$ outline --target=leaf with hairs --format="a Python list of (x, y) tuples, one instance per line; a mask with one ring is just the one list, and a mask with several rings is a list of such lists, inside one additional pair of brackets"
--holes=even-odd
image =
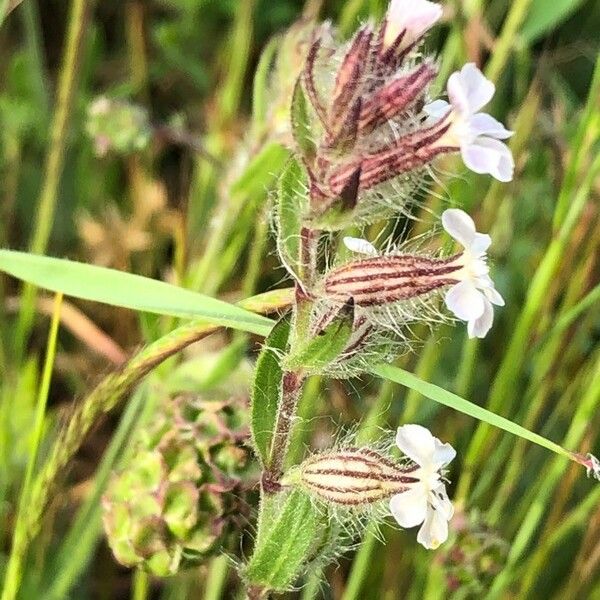
[(255, 372), (251, 405), (251, 425), (252, 437), (257, 453), (263, 464), (267, 464), (282, 390), (282, 380), (283, 374), (280, 354), (286, 349), (290, 328), (289, 319), (283, 318), (275, 326), (266, 341), (263, 349), (257, 361)]

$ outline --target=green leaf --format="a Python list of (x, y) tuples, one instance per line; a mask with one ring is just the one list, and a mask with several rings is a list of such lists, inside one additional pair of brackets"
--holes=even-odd
[(374, 366), (371, 372), (376, 375), (407, 387), (432, 400), (463, 413), (543, 447), (572, 460), (572, 454), (557, 444), (507, 419), (489, 411), (457, 395), (435, 385), (422, 380), (413, 374), (395, 366), (387, 365)]
[(353, 316), (353, 307), (345, 306), (340, 311), (337, 317), (320, 333), (315, 336), (286, 360), (285, 368), (291, 370), (302, 369), (312, 372), (318, 372), (331, 363), (346, 347), (352, 332)]
[(269, 94), (270, 88), (270, 76), (273, 65), (275, 54), (277, 53), (281, 40), (280, 36), (274, 36), (268, 43), (262, 52), (255, 72), (253, 83), (253, 93), (252, 114), (254, 126), (263, 126), (267, 117), (270, 100)]
[(541, 0), (533, 0), (530, 5), (527, 15), (520, 34), (521, 39), (524, 45), (530, 44), (554, 29), (570, 16), (583, 2), (583, 0)]
[(286, 166), (280, 178), (278, 193), (278, 204), (277, 219), (278, 223), (277, 240), (278, 248), (281, 260), (291, 272), (298, 273), (300, 257), (300, 239), (302, 224), (302, 219), (307, 203), (305, 192), (307, 188), (305, 171), (298, 161), (291, 159)]
[(0, 270), (42, 288), (74, 297), (142, 311), (188, 319), (202, 319), (210, 323), (267, 336), (272, 326), (271, 320), (225, 302), (160, 281), (120, 271), (67, 260), (8, 250), (0, 250)]
[(301, 82), (299, 78), (294, 88), (291, 109), (291, 120), (293, 136), (304, 158), (310, 163), (314, 158), (316, 154), (316, 148), (311, 131), (307, 100)]
[(252, 438), (259, 457), (263, 464), (267, 463), (280, 400), (282, 391), (282, 380), (283, 376), (280, 353), (284, 351), (287, 345), (290, 327), (289, 321), (284, 317), (275, 326), (266, 341), (263, 349), (257, 361), (251, 403), (251, 422)]
[(327, 525), (321, 521), (320, 515), (309, 496), (298, 490), (294, 490), (281, 502), (280, 495), (265, 498), (263, 503), (256, 546), (253, 554), (243, 573), (251, 585), (278, 592), (287, 591), (302, 573), (316, 542), (321, 539), (320, 530)]

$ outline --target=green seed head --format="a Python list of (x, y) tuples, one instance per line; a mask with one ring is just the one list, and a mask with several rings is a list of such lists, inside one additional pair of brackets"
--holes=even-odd
[(142, 432), (131, 462), (120, 473), (115, 473), (103, 498), (103, 519), (105, 532), (116, 559), (125, 566), (140, 567), (157, 576), (171, 576), (181, 568), (199, 562), (220, 549), (229, 536), (238, 528), (243, 514), (245, 490), (241, 478), (248, 472), (249, 460), (248, 449), (245, 445), (247, 434), (244, 403), (237, 399), (226, 401), (210, 401), (187, 395), (173, 398), (161, 406), (150, 427)]

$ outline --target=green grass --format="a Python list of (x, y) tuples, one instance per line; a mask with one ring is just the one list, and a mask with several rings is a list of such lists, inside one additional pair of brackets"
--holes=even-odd
[[(289, 154), (273, 141), (280, 131), (287, 77), (298, 67), (292, 57), (277, 70), (282, 98), (267, 92), (266, 66), (258, 57), (271, 38), (304, 14), (332, 18), (348, 33), (367, 16), (382, 16), (384, 0), (254, 1), (164, 0), (37, 2), (26, 0), (6, 15), (10, 2), (0, 4), (0, 269), (30, 282), (23, 287), (12, 276), (0, 275), (0, 571), (4, 599), (63, 598), (235, 598), (242, 588), (229, 562), (222, 558), (165, 582), (126, 572), (116, 564), (102, 542), (99, 499), (110, 471), (124, 459), (136, 423), (150, 417), (153, 404), (175, 376), (178, 359), (164, 360), (223, 323), (265, 336), (271, 321), (246, 312), (284, 306), (290, 297), (261, 297), (234, 309), (235, 301), (286, 285), (266, 218), (270, 195)], [(396, 369), (376, 370), (396, 383), (373, 377), (333, 384), (316, 378), (307, 386), (299, 412), (308, 417), (291, 442), (295, 458), (342, 426), (353, 430), (364, 416), (364, 436), (407, 420), (423, 423), (458, 450), (449, 478), (457, 510), (455, 533), (438, 551), (428, 553), (416, 545), (413, 533), (387, 528), (366, 533), (367, 543), (325, 573), (331, 586), (307, 582), (302, 598), (591, 598), (600, 585), (600, 545), (596, 534), (600, 491), (578, 466), (536, 445), (472, 418), (489, 410), (571, 451), (600, 453), (600, 292), (600, 158), (600, 68), (599, 53), (600, 5), (594, 0), (445, 0), (447, 19), (430, 41), (441, 63), (440, 89), (450, 71), (474, 59), (498, 85), (492, 113), (517, 131), (511, 142), (517, 165), (515, 180), (505, 187), (464, 171), (458, 161), (445, 162), (442, 168), (462, 173), (445, 188), (432, 191), (427, 207), (439, 211), (440, 199), (464, 207), (493, 237), (494, 278), (506, 301), (489, 336), (482, 342), (467, 341), (463, 326), (441, 328)], [(96, 157), (86, 130), (88, 104), (99, 94), (140, 104), (153, 123), (184, 134), (175, 145), (163, 137), (139, 151)], [(38, 300), (48, 293), (33, 286), (68, 292), (80, 310), (135, 358), (118, 372), (104, 360), (93, 332), (75, 338), (53, 317), (50, 336)], [(212, 336), (204, 352), (231, 347), (204, 382), (225, 381), (243, 354), (256, 356), (254, 340), (237, 334)], [(69, 271), (68, 263), (23, 258), (6, 248), (97, 264), (97, 271)], [(143, 277), (113, 279), (107, 266)], [(185, 317), (206, 318), (213, 324), (179, 322)], [(27, 502), (45, 509), (40, 521)], [(160, 363), (142, 386), (143, 376)]]

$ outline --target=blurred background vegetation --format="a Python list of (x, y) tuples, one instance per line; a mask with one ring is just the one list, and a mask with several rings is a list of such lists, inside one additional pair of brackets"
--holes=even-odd
[[(346, 36), (365, 18), (383, 16), (385, 0), (74, 0), (0, 1), (0, 245), (95, 263), (168, 281), (232, 301), (286, 284), (275, 254), (267, 214), (269, 192), (287, 155), (285, 116), (293, 74), (301, 65), (297, 28), (285, 38), (277, 37), (299, 19), (331, 18)], [(444, 328), (425, 340), (418, 352), (401, 360), (406, 368), (580, 452), (600, 451), (600, 277), (600, 67), (600, 3), (596, 0), (446, 0), (443, 23), (428, 37), (427, 48), (440, 56), (439, 91), (450, 73), (467, 61), (476, 61), (499, 87), (490, 112), (517, 131), (511, 143), (517, 166), (514, 182), (505, 186), (463, 171), (456, 160), (444, 162), (441, 170), (461, 173), (447, 187), (434, 186), (426, 207), (438, 210), (442, 200), (465, 208), (494, 240), (495, 281), (507, 302), (485, 342), (466, 341), (464, 327)], [(450, 478), (457, 507), (452, 540), (435, 553), (418, 548), (412, 535), (390, 529), (367, 533), (363, 547), (327, 571), (327, 586), (313, 578), (293, 596), (308, 598), (588, 598), (600, 599), (600, 490), (561, 460), (393, 385), (367, 380), (344, 382), (311, 380), (301, 412), (316, 417), (299, 426), (297, 448), (326, 446), (337, 424), (352, 429), (363, 415), (373, 427), (417, 420), (459, 450)], [(173, 365), (165, 365), (134, 393), (126, 405), (98, 424), (73, 462), (24, 566), (21, 598), (236, 598), (242, 593), (233, 568), (222, 558), (162, 582), (117, 566), (101, 536), (98, 499), (109, 471), (125, 458), (132, 430), (152, 414), (148, 406), (172, 389)], [(6, 565), (20, 490), (32, 451), (35, 408), (53, 300), (2, 276), (0, 280), (0, 575)], [(65, 300), (40, 453), (48, 451), (58, 424), (104, 374), (121, 365), (130, 352), (173, 328), (169, 320), (86, 302)], [(257, 345), (246, 336), (217, 335), (193, 350), (195, 383), (202, 391), (221, 383), (253, 357)], [(277, 51), (280, 65), (269, 78), (268, 64)]]

